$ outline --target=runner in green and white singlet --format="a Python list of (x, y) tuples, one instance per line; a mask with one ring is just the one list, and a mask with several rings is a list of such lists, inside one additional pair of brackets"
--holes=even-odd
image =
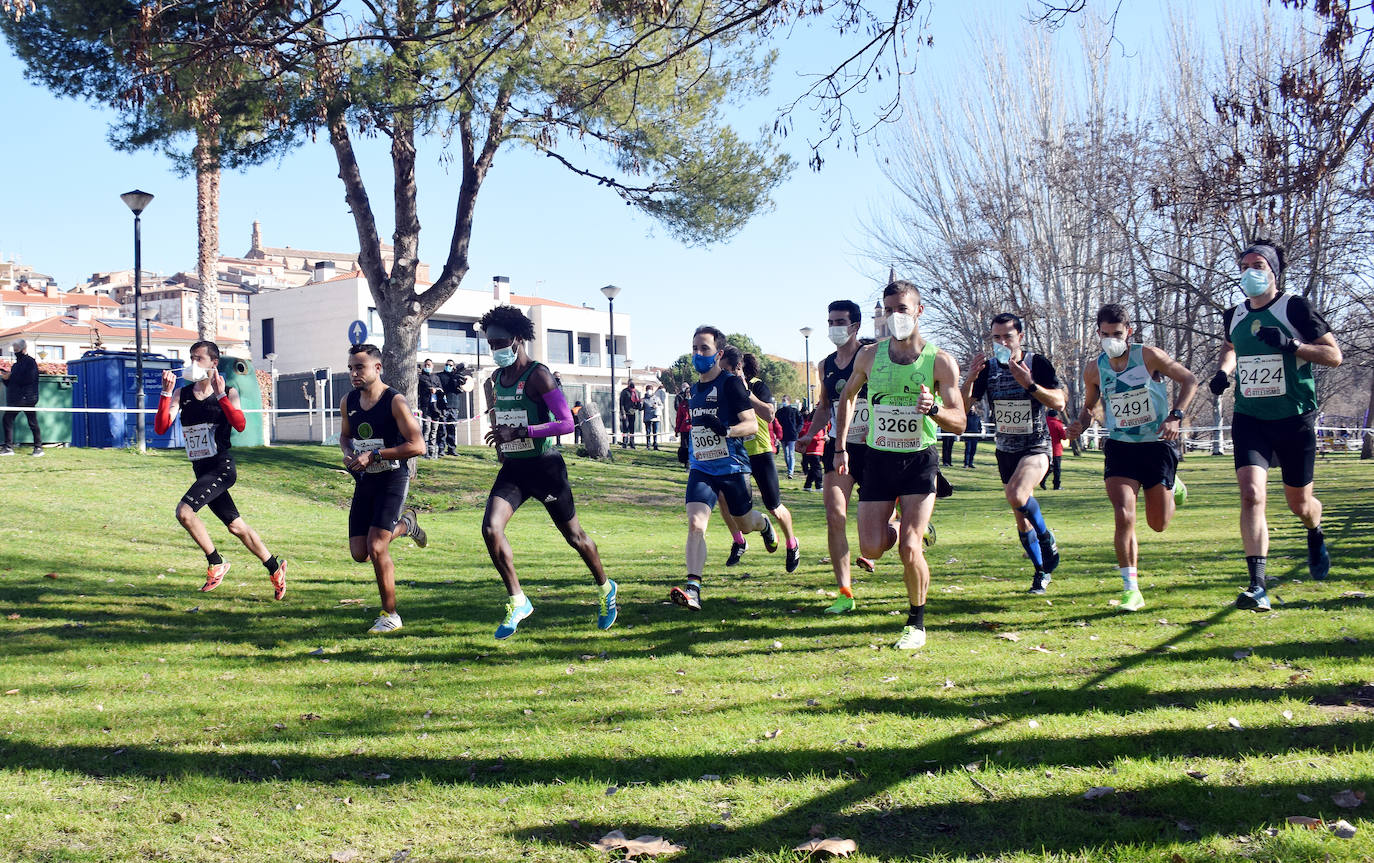
[[(918, 649), (927, 641), (923, 617), (931, 575), (921, 542), (934, 508), (939, 455), (934, 445), (940, 428), (958, 435), (965, 430), (966, 415), (958, 386), (959, 370), (952, 356), (920, 337), (917, 320), (923, 309), (918, 288), (908, 281), (891, 282), (882, 293), (885, 318), (892, 338), (861, 349), (837, 405), (835, 461), (838, 473), (849, 472), (848, 452), (837, 442), (846, 442), (859, 392), (867, 387), (870, 412), (866, 462), (860, 488), (859, 533), (862, 556), (876, 559), (894, 545), (898, 545), (909, 602), (908, 618), (895, 648)], [(889, 522), (898, 502), (902, 513), (899, 528), (894, 532)]]
[[(1132, 332), (1127, 311), (1122, 305), (1107, 304), (1098, 311), (1097, 324), (1102, 351), (1084, 373), (1085, 408), (1067, 430), (1069, 438), (1077, 438), (1093, 419), (1099, 400), (1103, 403), (1104, 424), (1110, 435), (1104, 447), (1104, 481), (1115, 515), (1114, 549), (1124, 586), (1119, 608), (1133, 612), (1145, 607), (1138, 579), (1138, 545), (1135, 531), (1137, 496), (1144, 488), (1147, 522), (1152, 530), (1162, 533), (1174, 515), (1176, 501), (1182, 497), (1183, 485), (1175, 476), (1179, 457), (1174, 447), (1182, 420), (1197, 388), (1195, 375), (1160, 349), (1129, 342)], [(1173, 380), (1178, 388), (1171, 410), (1168, 406), (1168, 380)]]

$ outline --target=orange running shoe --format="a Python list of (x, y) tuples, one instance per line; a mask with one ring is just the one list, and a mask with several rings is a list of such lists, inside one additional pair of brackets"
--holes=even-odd
[(278, 559), (279, 564), (277, 570), (270, 575), (270, 579), (274, 590), (274, 596), (275, 600), (279, 601), (283, 599), (286, 591), (286, 585), (285, 578), (287, 561), (283, 558)]
[(205, 592), (212, 591), (220, 585), (225, 575), (230, 570), (230, 562), (226, 562), (208, 567), (207, 572), (206, 582), (200, 589), (201, 592)]

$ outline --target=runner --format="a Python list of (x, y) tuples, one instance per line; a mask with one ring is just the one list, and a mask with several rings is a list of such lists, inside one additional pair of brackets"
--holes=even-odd
[(419, 548), (428, 543), (415, 510), (405, 505), (410, 475), (410, 459), (426, 452), (421, 430), (403, 395), (383, 382), (381, 350), (370, 344), (355, 344), (349, 348), (348, 367), (353, 390), (346, 394), (340, 405), (341, 425), (339, 443), (345, 468), (355, 477), (355, 487), (348, 519), (350, 554), (357, 563), (371, 560), (383, 609), (368, 632), (380, 635), (402, 629), (402, 620), (397, 612), (394, 567), (388, 548), (393, 540), (408, 534)]
[(271, 554), (258, 534), (241, 517), (229, 492), (238, 477), (231, 450), (231, 429), (242, 432), (246, 425), (237, 389), (227, 386), (217, 367), (221, 352), (212, 340), (193, 343), (183, 373), (189, 386), (176, 387), (176, 373), (169, 369), (162, 373), (162, 390), (154, 423), (155, 433), (164, 435), (181, 416), (186, 449), (196, 480), (177, 504), (175, 516), (207, 557), (207, 576), (201, 592), (215, 590), (231, 567), (218, 552), (198, 511), (207, 506), (226, 526), (229, 532), (262, 562), (269, 575), (276, 601), (285, 595), (286, 560)]
[(1266, 240), (1256, 240), (1240, 256), (1241, 286), (1248, 299), (1224, 314), (1225, 338), (1217, 371), (1208, 386), (1218, 396), (1230, 385), (1230, 372), (1238, 371), (1232, 430), (1236, 473), (1241, 499), (1241, 532), (1250, 585), (1236, 597), (1237, 608), (1269, 611), (1265, 571), (1268, 548), (1268, 529), (1265, 513), (1268, 471), (1276, 461), (1281, 469), (1286, 503), (1307, 529), (1308, 570), (1314, 580), (1326, 579), (1331, 563), (1321, 526), (1322, 506), (1314, 494), (1316, 398), (1313, 364), (1336, 368), (1342, 361), (1342, 352), (1322, 315), (1301, 297), (1281, 292), (1278, 286), (1285, 260), (1282, 248)]
[(994, 344), (994, 362), (989, 363), (986, 354), (976, 353), (962, 394), (967, 402), (987, 399), (989, 418), (996, 424), (995, 449), (999, 472), (1007, 501), (1013, 510), (1021, 543), (1034, 568), (1030, 594), (1044, 594), (1060, 558), (1054, 534), (1047, 526), (1032, 491), (1050, 465), (1051, 442), (1045, 418), (1046, 409), (1063, 410), (1067, 400), (1052, 363), (1042, 355), (1022, 352), (1023, 324), (1017, 315), (1003, 312), (992, 319), (990, 337)]
[[(1152, 530), (1163, 533), (1186, 494), (1186, 486), (1176, 478), (1178, 455), (1174, 443), (1178, 439), (1181, 422), (1197, 388), (1196, 378), (1189, 370), (1158, 348), (1129, 343), (1133, 332), (1127, 311), (1120, 304), (1106, 304), (1097, 312), (1097, 325), (1102, 351), (1084, 371), (1084, 408), (1067, 430), (1068, 439), (1076, 439), (1091, 424), (1098, 401), (1103, 403), (1104, 424), (1110, 434), (1103, 446), (1105, 487), (1115, 515), (1114, 548), (1124, 587), (1119, 608), (1133, 612), (1145, 607), (1138, 580), (1138, 543), (1135, 531), (1138, 492), (1144, 488), (1147, 523)], [(1168, 379), (1178, 386), (1171, 410), (1166, 413)]]
[[(869, 412), (866, 390), (858, 392), (846, 440), (840, 449), (848, 449), (849, 471), (840, 474), (835, 465), (836, 437), (832, 421), (835, 406), (854, 368), (854, 363), (862, 344), (858, 336), (862, 318), (859, 304), (849, 300), (836, 300), (827, 306), (828, 336), (837, 349), (820, 363), (822, 388), (809, 427), (797, 443), (804, 452), (808, 451), (814, 439), (830, 426), (821, 459), (824, 472), (822, 484), (826, 515), (828, 552), (839, 594), (834, 603), (825, 609), (825, 613), (844, 613), (855, 609), (847, 533), (847, 513), (853, 489), (863, 479)], [(873, 563), (862, 556), (856, 562), (868, 571), (873, 571)]]
[(554, 437), (573, 431), (572, 417), (562, 390), (557, 387), (548, 367), (531, 359), (526, 348), (535, 335), (533, 323), (517, 308), (505, 304), (489, 310), (479, 322), (498, 369), (485, 384), (486, 401), (494, 420), (486, 442), (496, 445), (500, 467), (487, 500), (481, 532), (492, 561), (508, 592), (505, 617), (494, 633), (498, 641), (513, 636), (520, 622), (533, 613), (533, 605), (523, 592), (513, 564), (513, 553), (505, 532), (507, 524), (523, 503), (532, 497), (541, 502), (567, 543), (578, 551), (598, 587), (597, 627), (608, 630), (617, 618), (617, 584), (607, 578), (595, 544), (579, 523), (563, 457), (552, 445)]
[[(940, 429), (957, 434), (963, 433), (966, 417), (958, 384), (960, 372), (952, 356), (920, 336), (917, 319), (923, 311), (917, 286), (899, 279), (883, 289), (883, 307), (892, 338), (860, 350), (837, 405), (835, 467), (840, 476), (850, 472), (848, 437), (860, 393), (866, 391), (871, 410), (859, 506), (859, 535), (862, 554), (875, 560), (894, 545), (898, 545), (909, 602), (908, 619), (894, 648), (906, 650), (920, 649), (926, 642), (924, 614), (931, 573), (924, 555), (924, 539), (936, 498), (939, 455), (934, 445)], [(890, 522), (897, 505), (902, 510), (898, 528)]]
[(700, 377), (690, 396), (690, 452), (686, 499), (688, 530), (686, 549), (686, 583), (669, 591), (671, 601), (692, 610), (700, 610), (702, 577), (707, 556), (706, 535), (710, 514), (719, 497), (726, 500), (736, 526), (734, 541), (743, 544), (743, 533), (760, 531), (767, 546), (776, 544), (774, 529), (768, 519), (754, 509), (748, 481), (749, 461), (743, 441), (756, 435), (759, 425), (742, 378), (722, 369), (719, 361), (727, 345), (724, 334), (714, 327), (702, 325), (692, 334), (692, 363)]
[[(799, 543), (794, 533), (791, 514), (781, 501), (780, 487), (769, 430), (775, 412), (771, 390), (758, 376), (758, 359), (751, 353), (742, 355), (736, 347), (728, 346), (723, 353), (720, 367), (733, 374), (739, 374), (742, 369), (750, 393), (749, 400), (757, 418), (758, 432), (743, 443), (749, 459), (750, 470), (758, 487), (765, 507), (778, 522), (784, 536), (786, 552), (785, 569), (790, 573), (795, 571), (800, 563)], [(733, 542), (726, 566), (736, 566), (747, 547), (740, 526), (734, 523), (727, 501), (722, 501), (722, 515), (733, 536), (742, 540)], [(765, 534), (765, 547), (770, 554), (777, 550), (775, 535), (770, 532)], [(769, 535), (775, 538), (771, 543), (768, 539)]]

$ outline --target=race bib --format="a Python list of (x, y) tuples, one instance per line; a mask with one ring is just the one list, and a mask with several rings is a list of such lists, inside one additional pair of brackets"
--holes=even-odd
[(1112, 394), (1109, 399), (1109, 403), (1115, 427), (1125, 429), (1148, 425), (1156, 421), (1157, 418), (1148, 388), (1132, 388), (1125, 392)]
[(922, 443), (923, 417), (916, 405), (903, 405), (879, 404), (872, 407), (873, 445), (878, 448), (888, 450), (915, 451), (921, 449)]
[[(382, 448), (386, 445), (383, 440), (379, 438), (355, 439), (353, 443), (355, 455)], [(370, 463), (364, 472), (369, 474), (387, 472), (399, 467), (399, 461), (380, 459)]]
[[(496, 414), (496, 424), (503, 427), (519, 429), (528, 429), (528, 416), (525, 410), (498, 410)], [(501, 450), (505, 453), (510, 453), (530, 451), (534, 450), (534, 443), (532, 439), (525, 437), (501, 444)]]
[(1286, 382), (1282, 355), (1271, 354), (1238, 357), (1238, 382), (1241, 395), (1247, 398), (1262, 398), (1286, 395)]
[(184, 440), (188, 458), (192, 460), (198, 460), (213, 457), (218, 454), (217, 444), (215, 437), (216, 423), (202, 423), (183, 428)]
[(1031, 402), (1028, 398), (1018, 400), (998, 400), (994, 402), (994, 415), (998, 433), (1018, 435), (1027, 435), (1033, 432), (1032, 419), (1033, 415)]
[(865, 398), (857, 398), (846, 438), (846, 443), (865, 443), (870, 420), (870, 406)]
[(692, 453), (695, 459), (703, 462), (726, 458), (730, 455), (725, 438), (710, 429), (695, 426), (691, 430), (691, 437)]

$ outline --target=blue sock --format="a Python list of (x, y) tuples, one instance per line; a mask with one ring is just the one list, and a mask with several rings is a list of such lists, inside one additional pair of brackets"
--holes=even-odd
[(1035, 531), (1031, 530), (1019, 535), (1022, 544), (1028, 557), (1034, 565), (1036, 572), (1040, 572), (1043, 568), (1043, 559), (1042, 552)]
[(1031, 523), (1035, 530), (1038, 536), (1042, 537), (1049, 533), (1049, 530), (1045, 523), (1038, 504), (1035, 498), (1032, 496), (1027, 499), (1026, 504), (1018, 509)]

